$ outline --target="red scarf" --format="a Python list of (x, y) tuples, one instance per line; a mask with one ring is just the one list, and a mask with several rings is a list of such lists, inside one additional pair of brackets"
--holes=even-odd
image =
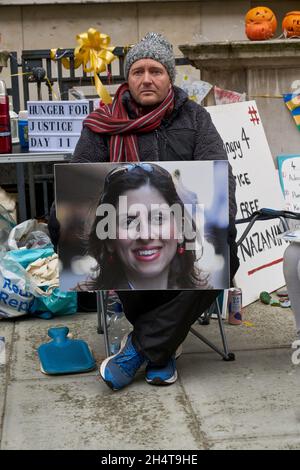
[[(140, 116), (135, 119), (129, 119), (127, 111), (122, 100), (124, 93), (129, 90), (128, 84), (125, 83), (118, 88), (112, 104), (102, 106), (90, 114), (84, 121), (83, 125), (97, 133), (110, 135), (110, 161), (114, 162), (131, 161), (139, 161), (137, 138), (136, 134), (150, 132), (159, 127), (166, 113), (172, 111), (174, 104), (174, 94), (173, 87), (171, 87), (164, 101), (156, 108), (147, 114)], [(135, 104), (135, 109), (138, 116), (138, 108)]]

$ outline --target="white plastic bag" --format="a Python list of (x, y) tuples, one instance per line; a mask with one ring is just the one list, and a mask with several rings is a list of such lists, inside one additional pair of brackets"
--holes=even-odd
[(34, 301), (35, 296), (42, 296), (49, 295), (39, 288), (35, 283), (31, 277), (26, 271), (18, 262), (11, 258), (4, 252), (0, 252), (0, 318), (6, 318), (17, 317), (28, 313)]
[(11, 231), (9, 235), (7, 244), (10, 250), (14, 250), (23, 247), (27, 246), (27, 241), (30, 240), (32, 232), (41, 231), (48, 235), (48, 231), (47, 224), (38, 222), (36, 219), (29, 219), (14, 227)]

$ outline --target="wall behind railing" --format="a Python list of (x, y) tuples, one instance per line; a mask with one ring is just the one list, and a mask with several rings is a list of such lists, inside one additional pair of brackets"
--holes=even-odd
[[(146, 32), (153, 30), (163, 33), (174, 45), (174, 50), (177, 57), (183, 56), (177, 46), (181, 44), (189, 43), (193, 44), (205, 41), (225, 41), (246, 40), (244, 29), (244, 20), (245, 14), (250, 8), (263, 4), (272, 8), (278, 18), (277, 38), (281, 33), (281, 21), (286, 12), (299, 9), (299, 0), (266, 0), (262, 1), (244, 0), (210, 0), (184, 1), (180, 0), (166, 1), (142, 0), (138, 2), (127, 0), (118, 1), (112, 0), (93, 1), (74, 0), (68, 2), (61, 0), (35, 0), (34, 3), (27, 0), (0, 0), (0, 49), (15, 50), (21, 55), (21, 51), (31, 49), (66, 48), (72, 48), (77, 45), (76, 34), (86, 31), (89, 27), (93, 27), (109, 35), (113, 45), (123, 45), (132, 44), (139, 40)], [(177, 82), (180, 86), (183, 74), (188, 73), (192, 79), (198, 79), (200, 75), (199, 71), (191, 67), (184, 66), (179, 69)], [(8, 69), (3, 69), (0, 77), (9, 80), (9, 74)]]
[[(143, 0), (139, 2), (131, 0), (104, 0), (100, 1), (90, 0), (86, 1), (80, 0), (67, 1), (63, 0), (35, 0), (34, 3), (27, 0), (0, 0), (0, 49), (6, 49), (20, 51), (24, 49), (41, 49), (57, 47), (66, 48), (76, 46), (76, 35), (92, 26), (110, 35), (113, 44), (118, 45), (134, 43), (149, 30), (154, 30), (164, 33), (175, 46), (175, 53), (181, 55), (176, 46), (183, 43), (194, 43), (205, 41), (238, 40), (245, 39), (244, 28), (244, 16), (248, 9), (263, 3), (274, 10), (280, 23), (285, 12), (299, 9), (299, 0), (252, 1), (248, 0), (211, 0), (183, 1), (179, 0), (165, 1)], [(282, 29), (278, 28), (278, 36)]]
[[(299, 9), (299, 0), (252, 1), (248, 0), (212, 0), (184, 1), (180, 0), (166, 1), (142, 0), (138, 2), (131, 0), (104, 0), (100, 1), (90, 0), (75, 0), (71, 1), (61, 0), (35, 0), (34, 3), (27, 0), (0, 0), (0, 27), (1, 37), (0, 48), (6, 47), (11, 50), (34, 49), (52, 47), (72, 47), (75, 42), (75, 35), (91, 26), (98, 28), (110, 35), (114, 44), (120, 44), (136, 42), (144, 33), (150, 30), (157, 30), (166, 34), (175, 45), (185, 42), (197, 42), (205, 40), (213, 41), (218, 40), (236, 40), (245, 39), (244, 30), (244, 16), (248, 9), (263, 3), (274, 10), (280, 23), (285, 12)], [(278, 35), (282, 31), (278, 27)]]

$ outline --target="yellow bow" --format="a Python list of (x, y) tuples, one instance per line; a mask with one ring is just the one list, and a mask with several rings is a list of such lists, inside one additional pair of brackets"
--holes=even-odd
[[(74, 67), (75, 69), (82, 65), (85, 72), (94, 72), (95, 86), (98, 94), (104, 103), (108, 104), (112, 102), (111, 97), (99, 78), (98, 74), (105, 71), (108, 64), (110, 64), (116, 57), (112, 52), (115, 48), (110, 46), (110, 38), (107, 34), (102, 34), (94, 28), (89, 28), (87, 32), (82, 33), (76, 36), (76, 38), (79, 44), (74, 51)], [(62, 58), (62, 63), (65, 68), (70, 69), (70, 62), (68, 58)], [(55, 60), (57, 51), (56, 49), (51, 49), (50, 58)]]

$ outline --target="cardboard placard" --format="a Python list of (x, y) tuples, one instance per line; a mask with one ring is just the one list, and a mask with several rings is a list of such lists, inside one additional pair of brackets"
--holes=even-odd
[[(233, 104), (206, 107), (214, 123), (223, 140), (225, 148), (235, 176), (237, 185), (236, 196), (238, 209), (237, 218), (246, 218), (259, 208), (284, 209), (284, 201), (275, 167), (255, 101), (247, 101)], [(285, 241), (277, 239), (277, 235), (281, 232), (278, 219), (268, 221), (257, 221), (239, 248), (240, 267), (235, 277), (235, 284), (243, 290), (243, 306), (257, 300), (261, 291), (271, 292), (285, 284), (282, 267), (283, 254), (287, 245)], [(239, 238), (246, 227), (245, 223), (237, 226)]]

